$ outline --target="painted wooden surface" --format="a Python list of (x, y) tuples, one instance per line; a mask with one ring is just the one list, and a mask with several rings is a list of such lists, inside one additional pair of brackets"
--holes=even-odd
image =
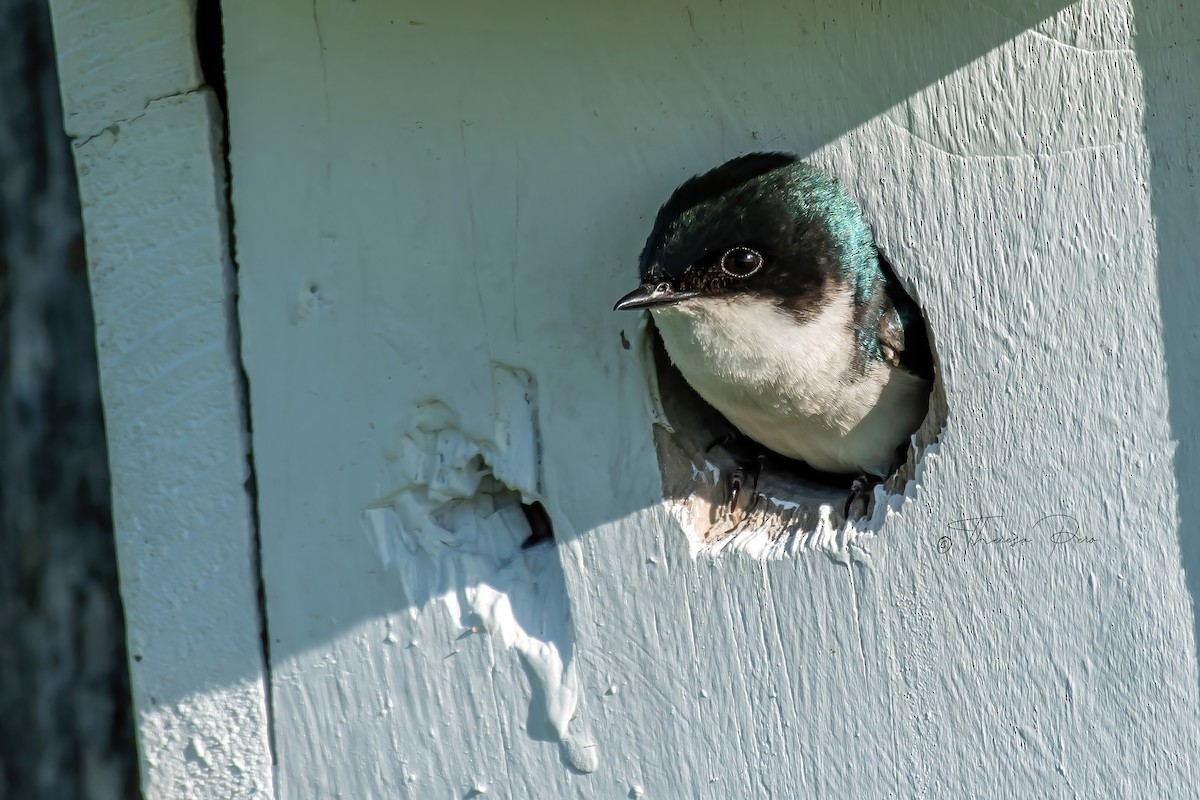
[[(234, 187), (246, 365), (251, 379), (282, 796), (582, 796), (1093, 796), (1119, 792), (1179, 796), (1196, 773), (1197, 683), (1190, 605), (1181, 570), (1142, 79), (1129, 4), (934, 3), (921, 5), (714, 3), (574, 6), (287, 2), (227, 8)], [(633, 281), (635, 258), (657, 206), (683, 177), (759, 147), (808, 153), (850, 185), (929, 314), (938, 341), (951, 419), (914, 499), (875, 536), (836, 556), (804, 551), (779, 559), (691, 557), (686, 536), (660, 503), (641, 348), (638, 325), (608, 309)], [(514, 395), (496, 376), (517, 368), (534, 380), (542, 475), (506, 484), (544, 501), (559, 537), (558, 549), (514, 554), (501, 514), (446, 522), (481, 495), (464, 481), (472, 457), (529, 452), (495, 432)], [(986, 516), (989, 544), (973, 543), (961, 520)]]
[[(1165, 3), (1088, 0), (1081, 2), (783, 3), (461, 4), (265, 0), (224, 9), (243, 361), (250, 381), (279, 797), (991, 797), (1190, 796), (1197, 771), (1197, 675), (1193, 614), (1195, 507), (1180, 490), (1197, 479), (1194, 445), (1174, 449), (1196, 420), (1191, 311), (1198, 280), (1189, 269), (1197, 187), (1181, 176), (1195, 159), (1194, 90), (1177, 77), (1196, 65), (1198, 12)], [(793, 149), (830, 169), (860, 198), (885, 250), (924, 306), (936, 335), (950, 419), (905, 503), (843, 547), (699, 554), (661, 498), (642, 327), (608, 309), (632, 283), (637, 255), (657, 207), (681, 179), (751, 149)], [(547, 509), (558, 543), (522, 552), (522, 501)], [(170, 605), (140, 619), (129, 635), (195, 620)], [(89, 218), (89, 243), (124, 241)], [(148, 440), (143, 429), (109, 429), (129, 446)], [(229, 669), (253, 687), (258, 674), (249, 662)], [(199, 669), (191, 685), (204, 697), (214, 684)], [(101, 351), (106, 383), (122, 372)], [(222, 796), (201, 781), (186, 796)], [(143, 687), (168, 669), (134, 675)]]
[(98, 4), (56, 0), (52, 5), (67, 132), (72, 137), (84, 221), (112, 481), (113, 511), (144, 792), (147, 798), (259, 798), (273, 795), (250, 495), (246, 491), (248, 447), (233, 323), (233, 300), (225, 212), (220, 115), (210, 91), (201, 88), (191, 31), (191, 2)]

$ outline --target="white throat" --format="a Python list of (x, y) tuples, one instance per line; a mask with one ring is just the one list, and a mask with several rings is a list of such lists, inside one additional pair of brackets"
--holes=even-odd
[(884, 362), (871, 362), (864, 376), (853, 369), (856, 359), (852, 298), (848, 290), (831, 295), (816, 317), (802, 324), (791, 312), (766, 299), (744, 296), (697, 298), (651, 309), (673, 363), (698, 393), (746, 435), (778, 453), (801, 460), (818, 469), (833, 472), (867, 472), (882, 475), (889, 473), (895, 451), (921, 423), (927, 407), (929, 386), (926, 381)]

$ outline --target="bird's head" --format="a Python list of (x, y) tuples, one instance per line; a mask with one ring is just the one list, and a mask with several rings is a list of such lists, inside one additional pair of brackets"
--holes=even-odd
[(801, 310), (816, 303), (831, 285), (850, 285), (858, 301), (869, 290), (879, 269), (873, 236), (856, 203), (836, 180), (788, 153), (755, 153), (736, 158), (679, 186), (660, 211), (639, 261), (639, 287), (622, 298), (614, 308), (620, 310), (661, 307), (699, 297), (742, 296), (756, 295)]

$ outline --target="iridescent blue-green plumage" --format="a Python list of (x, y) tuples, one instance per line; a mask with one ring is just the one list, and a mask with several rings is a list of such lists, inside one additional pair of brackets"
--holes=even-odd
[(649, 308), (670, 358), (693, 389), (745, 435), (780, 454), (827, 472), (887, 475), (899, 450), (919, 425), (928, 407), (932, 364), (922, 315), (876, 248), (872, 231), (857, 204), (835, 179), (787, 153), (761, 153), (738, 158), (683, 183), (661, 209), (640, 260), (640, 286), (617, 302), (617, 310)]
[[(740, 157), (682, 184), (661, 209), (640, 260), (640, 273), (643, 285), (662, 280), (711, 295), (723, 291), (755, 291), (776, 298), (804, 319), (812, 314), (830, 280), (850, 288), (858, 313), (855, 333), (864, 359), (881, 360), (889, 351), (901, 358), (902, 365), (925, 378), (932, 375), (924, 324), (919, 311), (876, 249), (873, 233), (856, 202), (835, 178), (787, 153), (755, 153)], [(738, 244), (760, 251), (772, 267), (746, 282), (734, 282), (712, 267), (713, 259)]]

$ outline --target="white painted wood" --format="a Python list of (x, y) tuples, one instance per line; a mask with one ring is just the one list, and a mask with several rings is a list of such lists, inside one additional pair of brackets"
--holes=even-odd
[(97, 331), (97, 345), (112, 477), (113, 508), (144, 789), (146, 798), (266, 798), (274, 795), (255, 569), (253, 520), (247, 491), (248, 455), (234, 328), (232, 284), (225, 216), (220, 113), (209, 90), (197, 90), (190, 3), (81, 3), (59, 0), (53, 9), (68, 131), (74, 138)]
[[(243, 347), (251, 382), (281, 797), (1184, 797), (1193, 794), (1199, 724), (1192, 606), (1180, 562), (1179, 488), (1195, 482), (1196, 461), (1176, 462), (1172, 438), (1197, 412), (1171, 400), (1195, 394), (1167, 370), (1181, 352), (1162, 332), (1180, 330), (1179, 304), (1159, 282), (1188, 232), (1162, 227), (1160, 153), (1195, 152), (1172, 142), (1196, 105), (1165, 68), (1144, 72), (1135, 45), (1174, 65), (1198, 63), (1185, 36), (1200, 12), (1125, 0), (907, 4), (720, 2), (591, 5), (262, 1), (225, 8)], [(642, 334), (634, 318), (608, 310), (633, 281), (636, 257), (658, 205), (682, 178), (760, 146), (808, 154), (848, 183), (933, 323), (951, 415), (911, 497), (883, 526), (818, 548), (698, 551), (660, 496)], [(190, 637), (197, 607), (167, 600), (132, 617), (131, 637), (169, 629)], [(560, 546), (520, 552), (519, 495), (548, 508)], [(175, 474), (240, 481), (242, 467), (180, 463)], [(194, 708), (216, 726), (236, 719), (219, 689)], [(109, 434), (128, 453), (147, 438), (129, 417)], [(176, 796), (216, 797), (214, 779), (194, 772)], [(89, 221), (89, 239), (117, 248), (130, 234)], [(100, 325), (121, 319), (96, 282)], [(1195, 204), (1196, 187), (1170, 183), (1172, 194)], [(104, 219), (145, 219), (146, 205)], [(140, 735), (169, 740), (144, 716)], [(115, 155), (95, 168), (127, 168)], [(243, 591), (229, 607), (253, 607)]]
[[(1026, 3), (847, 4), (701, 3), (642, 5), (272, 2), (227, 7), (228, 61), (245, 355), (252, 387), (283, 797), (626, 797), (913, 797), (1188, 796), (1197, 773), (1197, 676), (1189, 596), (1182, 581), (1141, 79), (1127, 3), (1107, 0), (1029, 9)], [(883, 244), (930, 313), (944, 369), (951, 421), (913, 499), (875, 535), (833, 556), (806, 550), (765, 562), (740, 553), (692, 558), (684, 531), (660, 503), (642, 351), (635, 319), (608, 310), (634, 280), (636, 257), (658, 205), (680, 180), (736, 154), (763, 146), (814, 154), (861, 198)], [(535, 380), (544, 485), (510, 484), (544, 499), (561, 541), (558, 550), (515, 555), (500, 513), (463, 527), (463, 503), (477, 503), (471, 456), (507, 452), (493, 428), (506, 394), (493, 389), (496, 365), (522, 368)], [(972, 543), (960, 520), (986, 516), (986, 543)], [(514, 643), (539, 638), (547, 659)], [(1063, 528), (1080, 540), (1054, 545)]]
[(88, 137), (118, 120), (128, 120), (142, 113), (150, 101), (198, 88), (203, 81), (195, 51), (193, 33), (195, 0), (123, 0), (119, 2), (98, 3), (81, 0), (48, 0), (52, 11), (64, 115), (64, 126), (71, 137)]

